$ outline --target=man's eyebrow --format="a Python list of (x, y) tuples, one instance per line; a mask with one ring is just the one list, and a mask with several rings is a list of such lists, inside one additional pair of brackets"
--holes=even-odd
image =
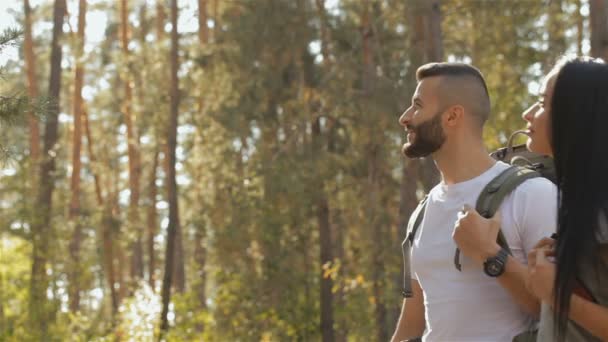
[(418, 103), (423, 104), (423, 102), (419, 96), (417, 95), (412, 98), (412, 102), (420, 102)]

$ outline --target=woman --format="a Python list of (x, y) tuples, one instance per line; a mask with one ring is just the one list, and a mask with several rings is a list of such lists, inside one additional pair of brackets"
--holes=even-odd
[(601, 61), (587, 58), (562, 59), (544, 79), (539, 100), (522, 115), (528, 123), (528, 147), (531, 151), (553, 156), (557, 174), (558, 198), (557, 239), (542, 239), (528, 256), (529, 270), (528, 288), (542, 303), (541, 318), (538, 341), (585, 341), (608, 340), (608, 65)]

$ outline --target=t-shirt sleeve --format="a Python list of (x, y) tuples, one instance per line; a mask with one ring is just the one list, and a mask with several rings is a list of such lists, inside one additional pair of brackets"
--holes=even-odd
[(550, 181), (543, 178), (535, 178), (526, 181), (517, 188), (514, 194), (514, 213), (518, 231), (524, 250), (525, 256), (536, 245), (539, 240), (545, 237), (549, 237), (556, 231), (557, 217), (557, 187)]

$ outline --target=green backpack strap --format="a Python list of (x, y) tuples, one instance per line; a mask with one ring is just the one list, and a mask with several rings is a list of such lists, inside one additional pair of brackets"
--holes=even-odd
[(402, 293), (405, 298), (409, 298), (413, 296), (411, 281), (410, 258), (412, 245), (417, 231), (424, 217), (424, 214), (427, 202), (428, 194), (424, 197), (410, 216), (406, 229), (406, 237), (402, 243), (403, 261), (404, 272), (403, 273), (403, 288)]
[[(513, 165), (501, 173), (488, 183), (481, 192), (477, 200), (476, 207), (477, 212), (483, 217), (488, 219), (493, 217), (505, 198), (522, 183), (531, 178), (542, 177), (540, 173), (534, 170), (525, 167)], [(497, 241), (498, 244), (512, 254), (502, 230), (499, 230)], [(454, 264), (457, 270), (461, 271), (460, 256), (460, 251), (457, 247), (454, 258)]]

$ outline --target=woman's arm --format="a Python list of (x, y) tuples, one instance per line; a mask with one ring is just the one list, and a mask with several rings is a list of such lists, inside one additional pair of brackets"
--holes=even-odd
[[(529, 273), (528, 286), (533, 293), (544, 302), (548, 304), (553, 308), (553, 283), (555, 276), (555, 265), (548, 260), (548, 256), (553, 256), (552, 245), (548, 240), (545, 243), (541, 242), (529, 255), (530, 264)], [(581, 326), (591, 334), (603, 340), (608, 341), (608, 308), (589, 301), (576, 294), (572, 294), (570, 302), (569, 318)]]
[(573, 294), (570, 301), (570, 307), (569, 318), (581, 326), (593, 335), (604, 341), (608, 340), (608, 308), (602, 306), (587, 300), (575, 294)]

